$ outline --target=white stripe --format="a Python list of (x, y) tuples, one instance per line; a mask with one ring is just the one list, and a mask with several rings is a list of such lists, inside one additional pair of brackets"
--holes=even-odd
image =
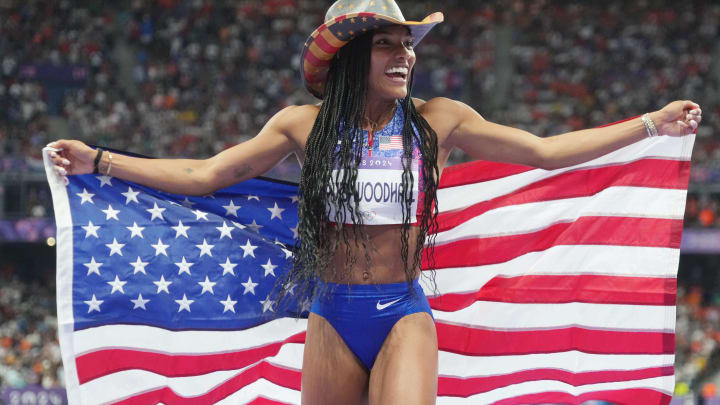
[(485, 201), (514, 191), (533, 183), (564, 173), (577, 170), (632, 162), (642, 158), (655, 157), (686, 161), (690, 159), (694, 135), (679, 138), (675, 137), (663, 137), (648, 139), (632, 144), (614, 152), (588, 162), (574, 166), (553, 170), (538, 169), (490, 181), (446, 188), (438, 190), (438, 207), (440, 212), (451, 211), (471, 205), (478, 201)]
[[(142, 370), (127, 370), (95, 379), (80, 386), (82, 404), (105, 404), (168, 386), (180, 395), (186, 395), (194, 391), (197, 395), (201, 395), (208, 391), (218, 383), (229, 379), (238, 374), (239, 370), (220, 371), (203, 375), (189, 377), (167, 378), (161, 375)], [(187, 396), (195, 396), (191, 394)]]
[[(161, 388), (167, 386), (180, 396), (187, 397), (194, 397), (203, 395), (235, 377), (243, 371), (257, 364), (255, 363), (241, 369), (220, 371), (199, 375), (184, 377), (172, 377), (168, 378), (159, 374), (143, 370), (127, 370), (107, 375), (83, 384), (81, 388), (84, 398), (91, 401), (87, 403), (105, 403)], [(302, 358), (303, 344), (290, 344), (283, 347), (277, 356), (270, 357), (263, 359), (277, 366), (298, 370), (302, 368)]]
[(300, 392), (284, 387), (275, 384), (264, 379), (260, 379), (244, 388), (243, 390), (232, 395), (221, 401), (217, 402), (218, 405), (232, 405), (245, 404), (259, 397), (282, 402), (294, 404), (300, 404), (301, 398)]
[(592, 304), (575, 302), (559, 304), (527, 304), (478, 301), (467, 307), (454, 312), (433, 310), (433, 315), (437, 321), (463, 325), (479, 329), (520, 331), (525, 330), (542, 330), (574, 326), (603, 330), (646, 331), (673, 332), (675, 323), (669, 324), (664, 323), (670, 313), (675, 316), (675, 306)]
[(42, 152), (45, 171), (51, 192), (53, 202), (56, 226), (56, 232), (57, 252), (65, 252), (57, 256), (56, 273), (56, 294), (58, 325), (58, 335), (64, 369), (66, 390), (69, 403), (79, 403), (79, 382), (74, 360), (75, 350), (72, 337), (74, 326), (74, 320), (72, 304), (73, 270), (73, 228), (67, 188), (54, 172), (53, 163), (48, 155), (49, 151), (47, 147)]
[[(582, 245), (557, 245), (544, 251), (528, 253), (503, 263), (455, 268), (447, 268), (435, 271), (435, 281), (440, 294), (477, 291), (491, 279), (497, 276), (511, 277), (526, 275), (580, 275), (584, 274), (641, 277), (660, 277), (675, 278), (679, 260), (679, 249), (650, 247)], [(429, 279), (430, 273), (425, 272), (421, 284), (427, 296), (434, 296), (433, 287)]]
[(592, 354), (574, 351), (520, 355), (492, 356), (468, 356), (450, 352), (440, 351), (439, 356), (439, 375), (454, 376), (466, 378), (477, 376), (488, 376), (508, 374), (526, 370), (539, 369), (552, 369), (565, 370), (576, 373), (584, 372), (610, 370), (633, 370), (668, 366), (672, 367), (674, 363), (674, 355), (663, 354), (657, 355)]
[(473, 218), (447, 231), (438, 233), (436, 237), (436, 245), (464, 239), (478, 237), (489, 237), (521, 234), (544, 229), (553, 224), (574, 221), (581, 217), (596, 216), (632, 217), (682, 219), (686, 195), (686, 190), (630, 187), (610, 187), (593, 196), (530, 203), (507, 206), (491, 210)]
[[(189, 397), (202, 395), (216, 386), (210, 384), (214, 381), (226, 381), (241, 372), (236, 370), (216, 372), (209, 375), (179, 378), (166, 378), (153, 373), (139, 370), (133, 370), (113, 374), (85, 384), (80, 387), (80, 397), (83, 405), (100, 404), (109, 404), (123, 399), (167, 386), (179, 395)], [(216, 404), (237, 404), (246, 403), (262, 395), (276, 400), (295, 403), (299, 403), (300, 392), (277, 385), (261, 378), (247, 385)], [(188, 395), (198, 384), (202, 384), (207, 390)]]
[(303, 357), (304, 344), (288, 344), (283, 346), (279, 353), (275, 356), (267, 358), (271, 363), (279, 366), (292, 369), (301, 370)]
[(77, 331), (73, 337), (77, 355), (100, 349), (111, 348), (141, 349), (150, 352), (185, 354), (200, 353), (220, 353), (241, 350), (266, 345), (270, 343), (284, 340), (293, 335), (306, 330), (307, 319), (280, 318), (249, 330), (231, 331), (170, 331), (150, 326), (134, 325), (109, 325)]
[(584, 385), (577, 387), (557, 381), (549, 380), (545, 380), (526, 382), (496, 389), (486, 393), (477, 394), (468, 398), (448, 397), (442, 397), (438, 398), (437, 404), (443, 405), (464, 404), (491, 404), (502, 399), (515, 397), (528, 394), (548, 392), (566, 392), (572, 395), (578, 396), (585, 393), (589, 393), (597, 391), (618, 390), (637, 388), (647, 388), (670, 395), (673, 389), (674, 383), (674, 376), (664, 376), (649, 379)]

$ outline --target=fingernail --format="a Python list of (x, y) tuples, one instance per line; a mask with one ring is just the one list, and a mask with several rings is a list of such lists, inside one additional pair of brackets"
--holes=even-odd
[(678, 120), (678, 121), (675, 122), (682, 127), (687, 127), (687, 124), (683, 122)]
[(53, 151), (52, 150), (49, 154), (50, 156), (54, 158), (55, 157), (57, 157), (57, 153)]
[(698, 123), (694, 120), (690, 120), (690, 125), (694, 128), (698, 126)]
[(62, 177), (64, 185), (67, 185), (65, 186), (69, 185), (69, 179), (66, 177)]
[(51, 142), (46, 145), (48, 147), (54, 147), (55, 142)]
[(67, 159), (63, 159), (62, 163), (65, 165), (70, 165), (70, 161)]
[(67, 171), (63, 168), (61, 167), (57, 167), (56, 165), (56, 170), (60, 175), (65, 176), (67, 175)]

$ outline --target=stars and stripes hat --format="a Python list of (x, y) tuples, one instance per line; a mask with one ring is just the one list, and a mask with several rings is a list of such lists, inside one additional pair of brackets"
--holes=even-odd
[(421, 21), (406, 21), (398, 5), (392, 0), (337, 0), (328, 10), (325, 17), (325, 22), (312, 33), (306, 41), (301, 55), (302, 73), (302, 80), (309, 92), (320, 99), (324, 97), (324, 87), (330, 62), (339, 49), (357, 36), (367, 31), (390, 25), (402, 25), (409, 28), (415, 44), (419, 43), (426, 34), (437, 24), (443, 21), (445, 16), (440, 12), (435, 12)]

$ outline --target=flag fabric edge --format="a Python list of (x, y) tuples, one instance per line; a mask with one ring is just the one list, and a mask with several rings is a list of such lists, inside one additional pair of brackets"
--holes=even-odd
[(56, 255), (56, 296), (57, 308), (58, 336), (65, 375), (66, 393), (70, 404), (80, 404), (79, 387), (79, 381), (74, 358), (75, 351), (73, 342), (74, 320), (72, 301), (73, 279), (73, 239), (71, 213), (67, 189), (54, 170), (54, 165), (49, 156), (51, 148), (45, 147), (42, 151), (43, 159), (47, 180), (51, 191), (56, 225), (56, 243), (57, 249), (68, 249), (64, 255)]

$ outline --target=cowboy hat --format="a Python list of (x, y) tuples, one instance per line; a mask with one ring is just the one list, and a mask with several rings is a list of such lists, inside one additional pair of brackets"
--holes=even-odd
[(421, 21), (406, 21), (394, 0), (337, 0), (328, 10), (325, 17), (325, 22), (312, 33), (305, 42), (301, 57), (302, 80), (308, 91), (322, 100), (324, 92), (324, 87), (330, 63), (334, 55), (347, 43), (362, 33), (388, 25), (402, 25), (408, 27), (415, 44), (419, 43), (426, 34), (437, 24), (444, 20), (442, 12), (433, 13)]

